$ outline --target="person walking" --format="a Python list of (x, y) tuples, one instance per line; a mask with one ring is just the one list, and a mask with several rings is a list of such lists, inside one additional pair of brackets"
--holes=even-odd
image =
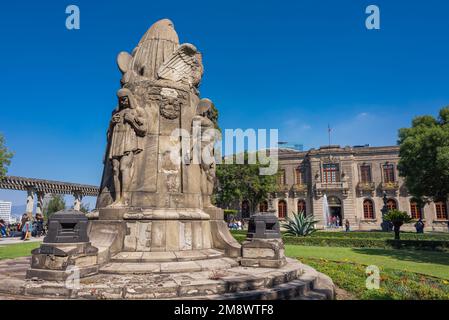
[(415, 223), (416, 232), (420, 234), (424, 233), (424, 229), (425, 225), (423, 221), (422, 222), (422, 218), (418, 218), (420, 219)]
[(345, 231), (348, 232), (350, 231), (350, 224), (348, 219), (346, 219), (345, 222)]

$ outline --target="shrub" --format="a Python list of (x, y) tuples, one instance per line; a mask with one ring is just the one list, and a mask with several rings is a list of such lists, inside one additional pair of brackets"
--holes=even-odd
[(293, 214), (294, 218), (293, 219), (286, 217), (286, 223), (283, 223), (282, 227), (286, 228), (285, 234), (290, 235), (297, 236), (302, 236), (304, 237), (310, 235), (315, 232), (316, 232), (315, 225), (318, 221), (313, 220), (313, 216), (306, 216), (302, 211), (298, 214)]
[(229, 221), (238, 214), (238, 210), (230, 209), (224, 209), (224, 219), (225, 221)]

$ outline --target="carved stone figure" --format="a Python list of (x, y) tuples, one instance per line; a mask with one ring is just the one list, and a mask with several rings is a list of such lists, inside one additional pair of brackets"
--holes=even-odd
[(214, 123), (210, 118), (211, 111), (213, 103), (208, 99), (205, 98), (200, 101), (197, 107), (196, 115), (193, 118), (193, 126), (199, 125), (201, 137), (199, 142), (197, 154), (201, 155), (196, 159), (200, 165), (201, 171), (201, 192), (203, 196), (203, 206), (208, 207), (212, 206), (210, 201), (212, 196), (216, 178), (215, 169), (216, 171), (215, 162), (214, 146), (217, 136)]
[(143, 150), (139, 137), (145, 136), (146, 132), (146, 122), (144, 110), (138, 105), (136, 100), (129, 89), (124, 88), (119, 90), (117, 94), (119, 102), (117, 109), (113, 113), (108, 132), (108, 139), (110, 143), (108, 154), (108, 159), (112, 162), (115, 197), (115, 202), (111, 205), (127, 205), (127, 193), (133, 174), (133, 168), (134, 156)]

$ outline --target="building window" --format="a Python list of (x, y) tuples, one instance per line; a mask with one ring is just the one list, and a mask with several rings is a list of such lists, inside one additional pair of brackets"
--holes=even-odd
[(396, 210), (397, 208), (397, 204), (395, 200), (393, 199), (388, 199), (387, 202), (387, 207), (388, 211), (392, 210)]
[(295, 171), (295, 184), (299, 185), (304, 183), (303, 170), (300, 168), (296, 168)]
[(362, 183), (367, 184), (365, 183), (370, 183), (372, 182), (371, 173), (371, 166), (367, 165), (362, 165), (361, 167), (360, 165), (361, 181)]
[(286, 170), (283, 169), (279, 170), (278, 183), (280, 185), (285, 185), (286, 183), (285, 171)]
[(447, 207), (446, 203), (443, 201), (439, 201), (435, 203), (436, 212), (437, 220), (448, 220), (448, 216)]
[(262, 201), (259, 205), (259, 211), (262, 212), (268, 212), (268, 202), (266, 201)]
[(387, 183), (391, 183), (395, 182), (394, 165), (392, 164), (385, 164), (383, 167), (384, 178), (384, 182)]
[(373, 202), (369, 199), (365, 199), (363, 203), (364, 217), (366, 219), (374, 219), (374, 207)]
[(421, 219), (423, 218), (422, 213), (422, 209), (420, 205), (415, 201), (412, 200), (410, 203), (410, 207), (411, 215), (412, 219)]
[(338, 164), (323, 164), (323, 182), (326, 183), (333, 183), (337, 182), (337, 180), (339, 169)]
[(278, 217), (282, 219), (285, 219), (287, 215), (287, 204), (285, 200), (280, 200), (278, 203)]
[(307, 214), (306, 213), (306, 202), (303, 200), (299, 200), (297, 204), (297, 210), (298, 214), (301, 213)]

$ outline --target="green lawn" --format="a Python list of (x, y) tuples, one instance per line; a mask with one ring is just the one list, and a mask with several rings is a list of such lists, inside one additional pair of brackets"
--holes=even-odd
[(9, 259), (26, 256), (30, 256), (31, 254), (31, 250), (32, 250), (40, 246), (40, 242), (27, 242), (25, 243), (13, 244), (0, 246), (0, 260), (3, 259)]
[(356, 263), (342, 262), (310, 258), (301, 258), (302, 262), (307, 264), (313, 267), (317, 270), (330, 276), (338, 288), (345, 290), (348, 294), (339, 294), (340, 290), (337, 291), (337, 299), (349, 299), (372, 300), (387, 299), (392, 300), (449, 300), (449, 281), (442, 279), (394, 269), (384, 268), (380, 268), (380, 279), (379, 288), (368, 290), (366, 283), (368, 275), (366, 273), (366, 265)]
[(356, 263), (364, 265), (375, 265), (381, 268), (387, 268), (396, 270), (407, 271), (439, 278), (449, 280), (449, 253), (426, 251), (365, 248), (320, 247), (310, 246), (286, 245), (286, 255), (291, 257), (320, 259), (352, 263)]

